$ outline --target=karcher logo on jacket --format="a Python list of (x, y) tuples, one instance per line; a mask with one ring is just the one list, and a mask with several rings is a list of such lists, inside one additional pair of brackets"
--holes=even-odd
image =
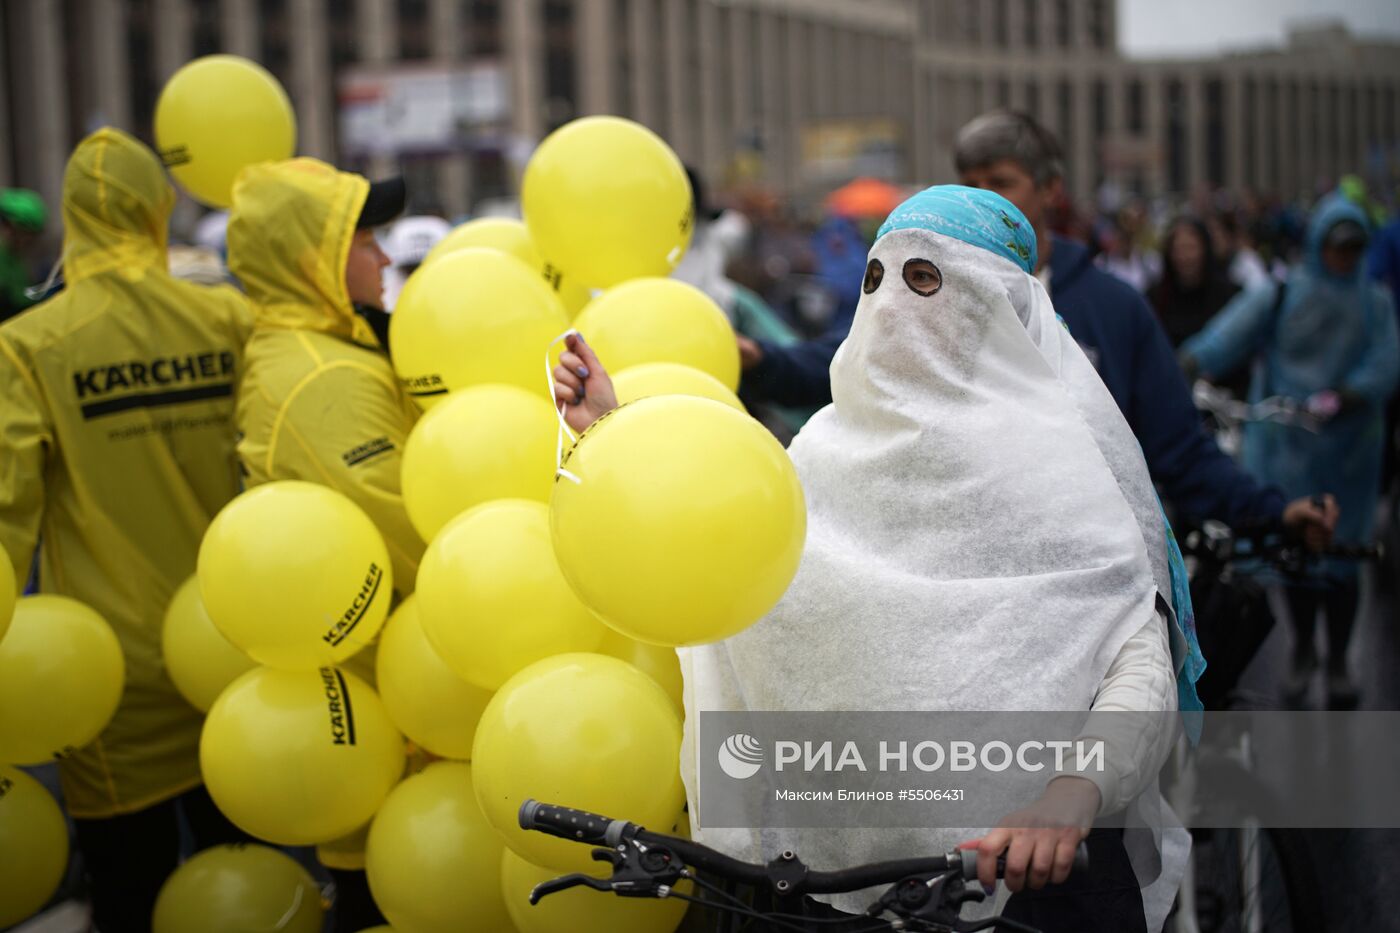
[(145, 361), (123, 361), (72, 372), (72, 382), (84, 421), (133, 409), (167, 406), (194, 401), (233, 396), (236, 371), (236, 355), (226, 350), (212, 350), (205, 352), (157, 358)]

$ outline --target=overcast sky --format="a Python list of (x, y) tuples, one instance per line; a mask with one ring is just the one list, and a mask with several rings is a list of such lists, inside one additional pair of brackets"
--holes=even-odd
[(1342, 19), (1354, 33), (1400, 39), (1400, 0), (1119, 0), (1119, 40), (1124, 53), (1135, 57), (1208, 54), (1230, 48), (1284, 43), (1287, 23), (1299, 20)]

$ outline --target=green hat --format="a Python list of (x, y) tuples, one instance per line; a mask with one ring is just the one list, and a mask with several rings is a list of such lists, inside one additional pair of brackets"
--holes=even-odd
[(35, 192), (24, 189), (0, 189), (0, 218), (17, 227), (35, 232), (42, 231), (47, 219), (47, 209), (41, 197)]

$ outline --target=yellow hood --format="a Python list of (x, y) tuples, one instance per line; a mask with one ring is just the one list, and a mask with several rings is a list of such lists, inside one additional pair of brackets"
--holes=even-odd
[(228, 234), (229, 269), (242, 283), (254, 307), (257, 329), (311, 330), (331, 334), (369, 346), (378, 346), (370, 326), (354, 310), (345, 286), (345, 270), (357, 220), (370, 188), (366, 178), (341, 171), (315, 159), (300, 158), (254, 165), (243, 170), (235, 180)]
[(131, 280), (140, 279), (151, 265), (164, 269), (166, 260), (167, 226), (176, 195), (157, 157), (149, 148), (120, 130), (103, 127), (79, 143), (67, 163), (63, 184), (62, 211), (64, 226), (63, 264), (66, 281), (71, 284), (114, 269)]

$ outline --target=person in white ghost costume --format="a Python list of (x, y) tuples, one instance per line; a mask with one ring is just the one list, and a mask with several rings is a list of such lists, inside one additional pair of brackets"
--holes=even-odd
[[(1053, 310), (1034, 275), (1036, 238), (1017, 208), (994, 192), (944, 185), (917, 194), (890, 215), (871, 250), (856, 320), (832, 363), (833, 402), (813, 417), (790, 447), (808, 502), (808, 532), (801, 568), (780, 603), (753, 627), (724, 641), (680, 650), (687, 718), (681, 770), (692, 803), (698, 800), (695, 723), (701, 710), (1125, 710), (1151, 712), (1200, 709), (1193, 686), (1204, 666), (1192, 629), (1184, 572), (1137, 443), (1108, 392)], [(1007, 855), (1006, 889), (1025, 893), (988, 901), (979, 912), (1001, 909), (1044, 930), (1159, 930), (1180, 879), (1190, 841), (1157, 793), (1156, 777), (1175, 739), (1171, 716), (1137, 717), (1131, 735), (1108, 733), (1105, 772), (1052, 779), (1039, 802), (983, 834), (978, 845), (979, 879), (992, 882), (996, 855)], [(939, 829), (709, 829), (695, 824), (693, 838), (739, 858), (761, 862), (788, 848), (819, 869), (946, 852), (968, 840), (967, 831)], [(574, 338), (555, 371), (557, 396), (571, 425), (580, 430), (615, 403), (606, 376), (585, 342)], [(1076, 844), (1090, 835), (1092, 884), (1071, 880), (1051, 897), (1037, 888), (1066, 881)], [(1128, 810), (1139, 832), (1089, 828), (1097, 816)], [(829, 897), (830, 909), (859, 914), (874, 899), (869, 892)]]

